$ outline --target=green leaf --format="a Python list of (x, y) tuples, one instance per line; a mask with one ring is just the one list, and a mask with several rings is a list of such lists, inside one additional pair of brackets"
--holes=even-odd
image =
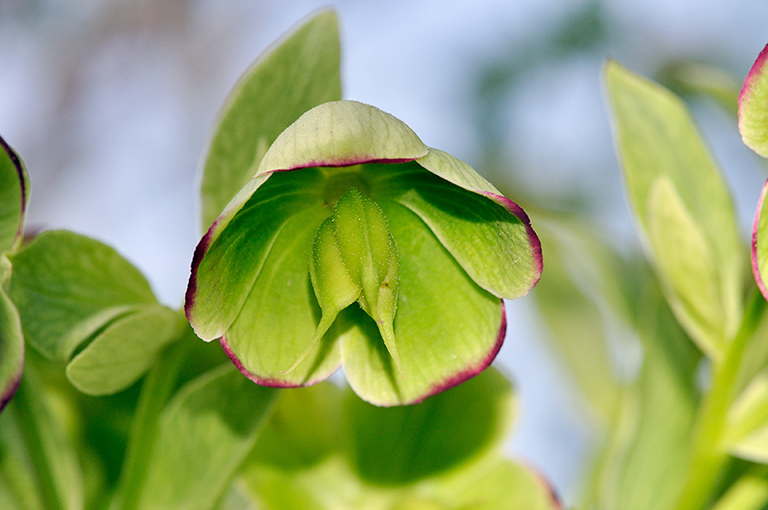
[(213, 509), (229, 485), (233, 477), (255, 442), (260, 425), (267, 414), (276, 395), (275, 391), (252, 384), (230, 365), (226, 364), (185, 385), (174, 398), (160, 417), (158, 435), (150, 456), (149, 470), (138, 505), (139, 509), (160, 508), (167, 509), (202, 510)]
[(506, 323), (503, 305), (497, 297), (487, 292), (472, 281), (415, 214), (396, 202), (380, 201), (399, 253), (412, 255), (400, 257), (400, 278), (398, 306), (394, 327), (404, 378), (395, 368), (374, 322), (352, 306), (339, 315), (337, 325), (341, 334), (343, 365), (349, 384), (361, 398), (378, 405), (399, 405), (418, 402), (429, 396), (458, 384), (482, 371), (494, 358), (504, 339)]
[(316, 105), (341, 98), (340, 67), (340, 54), (337, 17), (333, 11), (323, 10), (309, 18), (259, 58), (237, 83), (228, 97), (212, 135), (205, 162), (202, 184), (202, 221), (206, 228), (213, 222), (230, 200), (254, 174), (261, 158), (277, 136), (303, 113)]
[(29, 195), (30, 186), (26, 169), (22, 161), (9, 145), (0, 136), (0, 253), (8, 252), (17, 247), (21, 240), (23, 232), (25, 210)]
[(24, 341), (21, 326), (21, 322), (17, 310), (5, 291), (4, 287), (0, 284), (0, 412), (5, 407), (15, 393), (21, 378), (24, 358)]
[(585, 504), (600, 508), (620, 508), (624, 510), (671, 510), (677, 503), (686, 481), (693, 446), (694, 424), (698, 402), (698, 390), (695, 376), (701, 356), (677, 323), (656, 288), (644, 289), (640, 300), (641, 308), (636, 312), (638, 332), (644, 347), (643, 362), (638, 379), (633, 386), (626, 388), (618, 402), (622, 404), (601, 457), (592, 489), (592, 499)]
[(598, 418), (606, 425), (615, 417), (619, 405), (620, 389), (619, 374), (626, 371), (627, 366), (618, 366), (612, 350), (617, 346), (610, 343), (620, 324), (630, 324), (629, 307), (624, 298), (624, 286), (629, 287), (626, 273), (630, 270), (608, 244), (591, 229), (584, 218), (573, 218), (570, 213), (568, 220), (538, 221), (537, 230), (547, 251), (547, 268), (533, 293), (538, 309), (555, 344), (558, 357), (564, 361), (574, 381)]
[(151, 305), (113, 321), (103, 331), (69, 362), (66, 369), (66, 374), (71, 383), (79, 390), (89, 395), (109, 395), (125, 389), (141, 377), (154, 362), (158, 354), (167, 344), (176, 339), (180, 330), (180, 318), (177, 312), (161, 305)]
[(755, 377), (734, 403), (729, 411), (728, 423), (725, 435), (726, 445), (733, 454), (742, 458), (756, 462), (768, 464), (768, 372), (763, 371)]
[[(744, 266), (742, 244), (731, 198), (719, 171), (702, 141), (686, 108), (679, 99), (661, 87), (627, 71), (615, 62), (609, 62), (605, 70), (610, 102), (613, 108), (617, 146), (623, 166), (631, 206), (641, 232), (650, 240), (649, 253), (675, 315), (699, 346), (710, 357), (719, 358), (728, 339), (734, 335), (741, 321)], [(674, 250), (670, 243), (675, 236), (683, 238), (689, 247), (705, 250), (701, 253), (692, 253), (682, 249)], [(705, 295), (698, 294), (703, 287), (707, 289)]]
[(341, 390), (328, 383), (282, 393), (273, 413), (261, 433), (241, 480), (259, 504), (268, 509), (292, 510), (355, 509), (489, 509), (524, 508), (533, 510), (558, 508), (543, 480), (530, 469), (499, 457), (514, 404), (514, 393), (509, 383), (495, 371), (489, 370), (464, 384), (427, 400), (423, 405), (392, 408), (374, 407), (360, 400), (348, 389)]
[(376, 485), (405, 485), (458, 468), (498, 447), (510, 426), (514, 407), (513, 392), (510, 383), (495, 370), (488, 370), (481, 375), (447, 391), (429, 398), (419, 405), (385, 408), (373, 406), (352, 395), (345, 400), (345, 412), (349, 423), (354, 465), (361, 478)]
[(768, 74), (765, 64), (768, 57), (768, 45), (765, 46), (756, 59), (746, 78), (738, 98), (738, 114), (739, 120), (738, 124), (740, 133), (745, 144), (761, 156), (768, 157)]
[(82, 509), (84, 504), (83, 476), (71, 427), (72, 416), (67, 415), (70, 411), (53, 390), (42, 384), (35, 371), (28, 365), (20, 385), (17, 395), (0, 417), (0, 491), (6, 499), (15, 500), (19, 508), (49, 510), (73, 510)]
[(146, 280), (140, 272), (113, 249), (95, 240), (66, 231), (49, 231), (40, 235), (25, 249), (11, 257), (13, 269), (9, 293), (19, 312), (26, 340), (43, 355), (53, 360), (66, 361), (81, 344), (115, 318), (149, 304), (155, 304), (156, 300)]

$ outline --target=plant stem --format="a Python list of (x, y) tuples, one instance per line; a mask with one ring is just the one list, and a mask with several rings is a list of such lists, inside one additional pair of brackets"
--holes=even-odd
[(159, 417), (176, 383), (182, 363), (189, 354), (189, 340), (182, 330), (181, 338), (166, 348), (148, 374), (143, 385), (131, 431), (119, 482), (110, 510), (132, 510), (137, 508), (142, 485), (146, 474), (151, 451), (155, 440)]
[(734, 397), (735, 385), (749, 339), (756, 329), (767, 301), (759, 292), (755, 292), (745, 313), (740, 329), (729, 344), (725, 357), (713, 364), (713, 378), (711, 387), (702, 405), (696, 426), (691, 463), (688, 478), (679, 501), (677, 510), (696, 510), (702, 508), (710, 496), (711, 490), (729, 456), (726, 446), (723, 441), (728, 410)]

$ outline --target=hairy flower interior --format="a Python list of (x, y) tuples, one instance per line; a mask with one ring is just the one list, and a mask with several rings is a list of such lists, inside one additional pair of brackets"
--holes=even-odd
[[(316, 331), (306, 349), (288, 370), (282, 373), (288, 373), (297, 368), (325, 334), (341, 311), (356, 301), (376, 323), (382, 338), (399, 372), (404, 375), (396, 345), (393, 324), (397, 306), (398, 278), (398, 260), (396, 247), (382, 209), (359, 188), (368, 189), (358, 172), (350, 172), (333, 177), (326, 189), (326, 201), (334, 207), (331, 215), (320, 225), (314, 239), (310, 260), (310, 275), (314, 291), (322, 313)], [(343, 194), (337, 196), (343, 188)]]

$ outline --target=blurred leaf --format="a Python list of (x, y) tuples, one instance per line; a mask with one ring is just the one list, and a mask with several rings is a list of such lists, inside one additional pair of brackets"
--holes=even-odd
[(18, 312), (6, 292), (4, 287), (0, 282), (0, 412), (4, 408), (16, 392), (22, 373), (24, 358), (24, 341)]
[[(623, 166), (630, 202), (639, 228), (650, 242), (649, 251), (666, 296), (677, 318), (707, 356), (719, 359), (726, 344), (735, 333), (741, 321), (744, 267), (743, 248), (729, 192), (682, 102), (663, 88), (627, 71), (615, 62), (609, 62), (605, 70), (610, 102), (613, 107), (617, 146)], [(693, 248), (705, 250), (701, 253), (686, 251)], [(679, 246), (680, 239), (685, 240), (684, 249)]]
[(82, 473), (71, 431), (67, 426), (70, 419), (66, 414), (71, 411), (57, 401), (57, 396), (40, 383), (36, 373), (28, 366), (16, 396), (4, 413), (0, 414), (0, 494), (0, 502), (4, 499), (14, 501), (17, 508), (49, 510), (82, 509), (84, 504), (84, 493)]
[(11, 257), (13, 271), (10, 287), (10, 295), (20, 313), (25, 339), (48, 359), (66, 361), (81, 344), (115, 318), (148, 304), (155, 304), (156, 300), (144, 276), (113, 249), (95, 240), (66, 231), (49, 231), (41, 234), (25, 249)]
[(720, 106), (723, 110), (734, 118), (737, 117), (738, 98), (740, 85), (737, 79), (730, 73), (724, 69), (713, 65), (689, 61), (675, 61), (670, 63), (661, 71), (659, 78), (662, 83), (666, 83), (675, 94), (698, 94), (710, 98)]
[(255, 443), (259, 427), (266, 416), (277, 392), (254, 384), (244, 377), (229, 363), (205, 374), (182, 388), (162, 413), (154, 448), (145, 454), (150, 455), (149, 470), (141, 491), (138, 508), (151, 508), (197, 510), (212, 509), (221, 498), (242, 462)]
[(306, 20), (259, 58), (237, 83), (227, 99), (212, 136), (205, 161), (202, 185), (202, 220), (204, 228), (208, 228), (232, 198), (254, 174), (262, 156), (278, 135), (307, 110), (322, 103), (341, 99), (340, 66), (340, 54), (337, 17), (333, 11), (323, 10)]
[(6, 142), (0, 136), (0, 253), (12, 251), (20, 243), (23, 232), (25, 210), (29, 195), (30, 186), (26, 169), (20, 158)]
[(598, 508), (630, 510), (664, 510), (673, 508), (686, 480), (692, 445), (692, 431), (698, 399), (695, 377), (700, 355), (680, 328), (657, 292), (650, 290), (643, 294), (642, 307), (637, 313), (638, 332), (644, 345), (644, 361), (636, 385), (627, 389), (621, 399), (622, 407), (603, 452), (590, 494)]
[(556, 344), (556, 348), (581, 392), (605, 424), (616, 415), (619, 393), (619, 376), (628, 368), (615, 365), (616, 345), (611, 344), (612, 336), (622, 323), (630, 324), (630, 307), (626, 296), (635, 290), (628, 288), (627, 269), (618, 254), (585, 225), (583, 218), (571, 221), (560, 219), (544, 220), (540, 218), (536, 226), (547, 256), (547, 268), (533, 293), (540, 313)]
[(502, 376), (493, 370), (488, 370), (468, 381), (415, 406), (388, 408), (375, 407), (357, 398), (349, 389), (341, 390), (328, 383), (284, 392), (262, 433), (241, 479), (263, 508), (285, 510), (402, 509), (503, 509), (507, 508), (556, 509), (547, 485), (531, 469), (500, 458), (501, 450), (514, 405), (512, 388)]
[(179, 332), (182, 318), (179, 313), (158, 304), (149, 306), (120, 318), (111, 323), (87, 346), (71, 360), (66, 369), (67, 377), (74, 386), (84, 393), (92, 395), (108, 395), (124, 389), (140, 378), (152, 364), (160, 350), (170, 342), (176, 339)]
[(768, 372), (764, 371), (755, 377), (734, 403), (729, 412), (727, 428), (725, 435), (726, 445), (734, 455), (756, 462), (768, 464)]
[(712, 510), (764, 510), (768, 504), (768, 468), (765, 466), (758, 465), (734, 482), (727, 491), (712, 508)]

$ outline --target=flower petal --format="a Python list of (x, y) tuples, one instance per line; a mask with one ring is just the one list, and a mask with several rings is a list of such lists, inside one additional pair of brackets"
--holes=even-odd
[(746, 78), (738, 98), (739, 130), (746, 145), (763, 157), (768, 157), (768, 70), (765, 65), (768, 58), (768, 45), (766, 45), (756, 59)]
[(21, 379), (24, 357), (24, 345), (20, 319), (17, 311), (1, 284), (0, 287), (0, 412), (14, 395)]
[(385, 406), (416, 403), (431, 395), (458, 384), (480, 372), (491, 363), (501, 346), (506, 328), (504, 309), (499, 299), (475, 284), (416, 215), (401, 205), (389, 200), (379, 202), (388, 220), (400, 256), (400, 280), (398, 306), (394, 327), (397, 339), (397, 346), (405, 377), (401, 377), (394, 365), (375, 324), (364, 312), (352, 306), (339, 315), (337, 322), (341, 331), (342, 351), (345, 372), (350, 385), (360, 397), (372, 403)]
[(0, 136), (0, 253), (10, 251), (17, 246), (22, 237), (25, 211), (29, 193), (28, 175), (22, 161), (9, 145)]
[(413, 131), (399, 119), (374, 107), (354, 101), (337, 101), (322, 104), (308, 111), (282, 133), (278, 137), (264, 156), (259, 167), (258, 174), (318, 166), (325, 167), (351, 166), (362, 163), (387, 161), (394, 162), (409, 161), (425, 156), (429, 150)]
[(340, 356), (337, 344), (327, 341), (337, 336), (333, 329), (306, 355), (306, 359), (288, 372), (297, 359), (303, 354), (313, 337), (321, 315), (311, 285), (309, 273), (309, 256), (316, 231), (327, 213), (320, 204), (288, 218), (271, 243), (272, 247), (239, 312), (221, 341), (227, 353), (240, 370), (253, 381), (266, 386), (291, 387), (313, 384), (330, 376), (340, 365)]
[(238, 314), (263, 266), (285, 221), (297, 212), (322, 203), (319, 171), (306, 171), (282, 174), (266, 181), (265, 177), (255, 178), (252, 186), (246, 186), (214, 224), (200, 242), (195, 252), (190, 279), (187, 290), (185, 308), (186, 314), (197, 335), (207, 341), (221, 337), (233, 322)]
[[(419, 216), (456, 260), (476, 283), (498, 297), (513, 299), (523, 296), (538, 282), (542, 269), (541, 245), (526, 216), (516, 205), (499, 194), (488, 197), (458, 186), (412, 164), (393, 166), (390, 177), (380, 185), (381, 192), (387, 194)], [(474, 172), (471, 168), (465, 165), (469, 171)], [(442, 157), (439, 161), (448, 161)]]

